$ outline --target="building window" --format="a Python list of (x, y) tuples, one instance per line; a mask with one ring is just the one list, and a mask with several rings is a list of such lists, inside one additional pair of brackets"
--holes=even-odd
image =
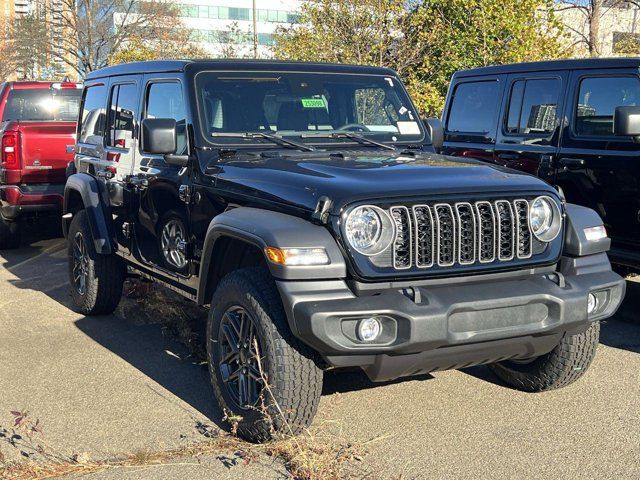
[(250, 10), (247, 8), (229, 8), (229, 19), (234, 20), (246, 20), (246, 21), (250, 20)]
[(273, 45), (274, 43), (274, 39), (273, 34), (269, 33), (258, 33), (258, 44), (263, 45)]
[(186, 17), (193, 18), (197, 18), (198, 16), (198, 7), (194, 5), (187, 5), (182, 7), (182, 15)]

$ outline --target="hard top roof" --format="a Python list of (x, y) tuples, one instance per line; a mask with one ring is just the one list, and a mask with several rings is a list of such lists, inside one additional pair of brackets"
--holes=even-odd
[(189, 66), (197, 70), (206, 70), (271, 71), (275, 70), (284, 71), (330, 72), (387, 75), (395, 76), (395, 72), (388, 68), (368, 66), (320, 63), (266, 60), (205, 59), (201, 60), (170, 60), (135, 62), (106, 67), (90, 73), (85, 80), (89, 80), (112, 76), (153, 73), (182, 72)]
[(640, 68), (640, 58), (619, 57), (621, 58), (594, 58), (544, 61), (502, 65), (490, 66), (458, 71), (454, 75), (454, 77), (463, 77), (519, 73), (562, 70), (596, 69), (607, 68)]

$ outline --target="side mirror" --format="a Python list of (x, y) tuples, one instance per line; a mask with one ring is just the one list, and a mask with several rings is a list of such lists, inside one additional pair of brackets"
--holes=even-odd
[(156, 118), (147, 118), (142, 121), (141, 127), (142, 131), (141, 143), (143, 152), (153, 154), (173, 154), (176, 150), (176, 122), (174, 119)]
[(615, 136), (627, 136), (631, 137), (636, 141), (640, 140), (640, 106), (620, 106), (615, 109), (613, 131)]
[(429, 135), (431, 140), (431, 144), (437, 152), (439, 150), (443, 147), (444, 141), (444, 129), (442, 123), (439, 119), (435, 118), (428, 118), (424, 120), (424, 124)]

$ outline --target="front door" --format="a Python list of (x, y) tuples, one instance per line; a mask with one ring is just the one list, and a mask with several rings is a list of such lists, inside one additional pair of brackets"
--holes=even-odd
[(628, 262), (631, 257), (640, 257), (638, 250), (640, 246), (640, 146), (631, 139), (615, 136), (613, 130), (614, 109), (619, 106), (640, 106), (640, 78), (637, 71), (623, 70), (609, 70), (602, 72), (586, 70), (572, 72), (571, 91), (576, 93), (568, 96), (568, 124), (565, 128), (557, 164), (556, 181), (563, 189), (568, 201), (595, 209), (603, 219), (608, 232), (613, 241), (612, 257), (617, 257), (621, 254)]
[[(175, 273), (186, 274), (189, 270), (188, 260), (191, 254), (189, 229), (190, 219), (188, 207), (191, 169), (167, 165), (162, 155), (155, 155), (144, 151), (141, 146), (138, 159), (134, 168), (133, 187), (138, 193), (138, 206), (135, 232), (139, 255), (142, 261)], [(189, 151), (187, 128), (187, 117), (183, 87), (179, 80), (150, 75), (145, 77), (145, 81), (141, 120), (145, 118), (170, 118), (176, 121), (177, 128), (176, 135), (177, 144), (176, 155), (186, 155)]]
[(441, 151), (444, 154), (477, 159), (493, 163), (498, 119), (506, 76), (502, 75), (473, 78), (463, 78), (450, 86), (452, 93), (445, 108), (446, 116), (443, 120), (445, 131), (445, 142)]
[(512, 168), (538, 176), (547, 181), (553, 181), (553, 173), (552, 163), (557, 152), (564, 93), (568, 75), (564, 72), (546, 72), (541, 74), (510, 75), (507, 84), (507, 95), (502, 110), (501, 120), (499, 124), (495, 152), (495, 162), (505, 167)]

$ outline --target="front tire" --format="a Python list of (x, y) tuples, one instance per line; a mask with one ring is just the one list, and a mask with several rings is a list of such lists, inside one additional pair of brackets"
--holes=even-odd
[[(227, 416), (233, 418), (238, 434), (249, 441), (258, 442), (267, 441), (278, 435), (298, 434), (310, 425), (316, 411), (321, 394), (323, 373), (316, 365), (313, 351), (294, 337), (289, 328), (277, 290), (268, 272), (260, 268), (246, 268), (231, 273), (222, 280), (213, 297), (207, 327), (207, 347), (210, 375), (216, 400)], [(258, 365), (255, 348), (256, 343), (260, 360)]]
[(519, 390), (530, 392), (540, 392), (559, 388), (569, 385), (582, 377), (592, 363), (599, 342), (600, 322), (593, 322), (585, 332), (572, 335), (565, 335), (559, 344), (550, 352), (527, 363), (520, 363), (512, 361), (506, 361), (489, 365), (493, 372), (503, 381), (510, 386)]
[(77, 312), (87, 315), (99, 315), (112, 313), (116, 308), (121, 298), (126, 269), (124, 262), (115, 254), (104, 255), (96, 252), (88, 221), (86, 210), (82, 210), (75, 214), (69, 228), (67, 243), (68, 243), (68, 268), (72, 300)]
[(0, 248), (1, 250), (18, 248), (20, 245), (21, 237), (21, 233), (20, 224), (16, 221), (8, 221), (3, 218), (0, 218)]

